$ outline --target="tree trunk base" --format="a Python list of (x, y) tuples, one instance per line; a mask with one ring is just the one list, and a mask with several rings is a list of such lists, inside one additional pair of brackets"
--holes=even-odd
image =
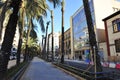
[(1, 51), (0, 54), (0, 80), (5, 80), (6, 73), (7, 71), (7, 67), (9, 58), (9, 54)]

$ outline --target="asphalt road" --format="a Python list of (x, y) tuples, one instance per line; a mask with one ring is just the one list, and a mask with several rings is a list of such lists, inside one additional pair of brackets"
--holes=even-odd
[(57, 68), (50, 63), (44, 61), (36, 57), (34, 57), (34, 58), (27, 69), (23, 75), (20, 80), (78, 80), (76, 78), (70, 75), (69, 75), (61, 70)]
[[(102, 67), (103, 70), (103, 72), (110, 72), (108, 74), (105, 74), (109, 76), (111, 75), (111, 77), (114, 77), (115, 80), (120, 79), (120, 69), (115, 69), (115, 68)], [(90, 64), (84, 64), (85, 63), (75, 62), (71, 60), (71, 61), (65, 61), (65, 64), (78, 68), (79, 69), (87, 70), (91, 66)], [(94, 66), (89, 69), (88, 71), (94, 72)], [(115, 74), (117, 74), (116, 76)], [(115, 72), (113, 73), (113, 72)], [(115, 74), (114, 73), (115, 73)], [(118, 75), (118, 76), (117, 75)]]

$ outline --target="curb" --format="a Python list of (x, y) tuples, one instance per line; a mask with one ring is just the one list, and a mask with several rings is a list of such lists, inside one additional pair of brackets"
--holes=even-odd
[(28, 66), (30, 62), (29, 62), (23, 66), (11, 79), (9, 80), (19, 80), (25, 71)]
[[(101, 62), (102, 66), (104, 67), (113, 68), (120, 69), (120, 63), (116, 63), (106, 62)], [(94, 63), (92, 62), (89, 63), (92, 65), (94, 65)]]
[[(104, 68), (105, 67), (111, 68), (120, 69), (120, 62), (116, 63), (112, 62), (101, 62), (101, 64)], [(88, 63), (89, 62), (81, 61), (69, 60), (66, 61), (71, 61), (79, 63), (88, 64), (94, 65), (94, 61), (93, 63), (92, 61)]]
[(71, 72), (64, 69), (60, 67), (55, 65), (56, 64), (51, 63), (54, 64), (52, 65), (59, 69), (70, 75), (74, 77), (78, 80), (87, 80)]

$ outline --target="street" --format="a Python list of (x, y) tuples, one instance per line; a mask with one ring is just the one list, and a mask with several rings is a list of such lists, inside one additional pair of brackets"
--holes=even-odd
[(61, 70), (59, 69), (58, 69), (50, 63), (46, 62), (41, 59), (37, 57), (34, 57), (32, 61), (28, 67), (23, 75), (20, 80), (78, 80), (76, 78), (70, 75), (69, 75)]
[[(80, 69), (87, 70), (91, 72), (94, 72), (94, 67), (92, 66), (91, 68), (89, 67), (92, 65), (88, 64), (84, 63), (83, 61), (79, 61), (78, 59), (78, 61), (72, 60), (66, 60), (65, 63), (66, 64), (70, 66), (76, 67), (76, 68)], [(116, 79), (120, 79), (120, 69), (112, 68), (106, 67), (102, 67), (103, 71), (103, 72), (107, 72), (107, 74), (104, 74), (110, 77), (112, 77), (116, 80)], [(89, 70), (88, 68), (89, 68), (90, 68)], [(115, 73), (115, 74), (114, 75), (114, 73)], [(118, 75), (115, 75), (116, 74)]]

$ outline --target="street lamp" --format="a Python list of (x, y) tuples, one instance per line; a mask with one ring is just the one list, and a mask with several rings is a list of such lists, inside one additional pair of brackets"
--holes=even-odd
[(61, 63), (64, 63), (64, 8), (65, 2), (66, 1), (62, 0), (61, 4), (62, 6), (61, 10), (62, 12), (62, 42), (61, 47), (62, 45), (61, 50), (62, 54), (61, 59)]

